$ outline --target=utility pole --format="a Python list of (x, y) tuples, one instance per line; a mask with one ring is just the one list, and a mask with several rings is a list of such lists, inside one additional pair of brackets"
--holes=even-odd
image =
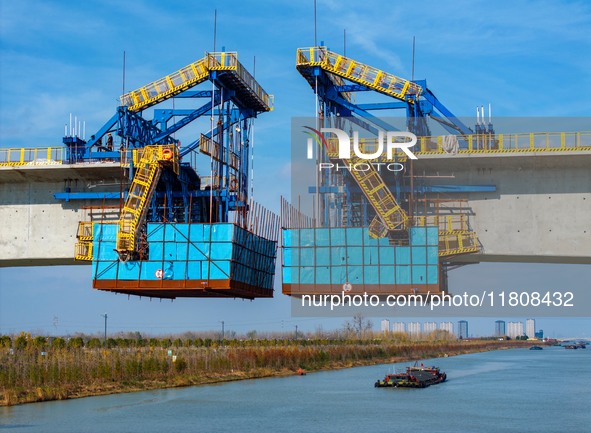
[(107, 335), (107, 320), (108, 316), (106, 312), (105, 314), (101, 314), (102, 317), (104, 317), (104, 344), (106, 347)]
[(224, 340), (225, 331), (224, 327), (225, 323), (224, 321), (221, 321), (222, 327), (221, 341), (223, 342)]
[(297, 341), (298, 335), (298, 325), (295, 325), (295, 338)]

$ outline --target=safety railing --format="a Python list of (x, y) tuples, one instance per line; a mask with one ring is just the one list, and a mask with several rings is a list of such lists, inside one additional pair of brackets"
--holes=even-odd
[(468, 214), (450, 214), (448, 215), (437, 215), (415, 216), (413, 221), (415, 226), (437, 226), (440, 233), (449, 233), (457, 231), (470, 231), (468, 223)]
[(273, 108), (273, 97), (267, 93), (251, 74), (250, 74), (238, 60), (237, 52), (214, 52), (207, 55), (208, 63), (208, 68), (213, 71), (235, 71), (243, 86), (247, 88), (252, 95), (253, 93), (256, 97), (264, 106), (267, 111), (271, 111)]
[(356, 61), (352, 59), (330, 51), (325, 47), (311, 47), (298, 49), (296, 63), (297, 66), (305, 65), (314, 66), (319, 66), (326, 71), (340, 76), (351, 81), (365, 86), (369, 88), (396, 98), (410, 102), (414, 102), (417, 96), (423, 92), (422, 87), (410, 81), (379, 69)]
[(265, 106), (268, 111), (272, 111), (274, 107), (274, 100), (273, 96), (268, 94), (260, 85), (252, 75), (244, 68), (242, 64), (238, 62), (237, 65), (237, 74), (243, 83), (251, 92), (255, 94), (258, 100)]
[[(172, 145), (152, 145), (141, 148), (124, 151), (122, 149), (121, 165), (128, 167), (129, 165), (129, 157), (133, 162), (133, 166), (138, 166), (142, 162), (142, 158), (144, 159), (148, 158), (155, 161), (163, 161), (165, 160), (172, 164), (175, 173), (178, 173), (178, 169), (180, 161), (179, 149)], [(167, 154), (165, 158), (163, 153)]]
[(220, 147), (219, 143), (213, 140), (209, 137), (203, 134), (201, 134), (199, 142), (199, 148), (200, 152), (211, 157), (218, 162), (225, 163), (230, 167), (236, 170), (240, 169), (239, 168), (239, 158), (237, 154), (233, 152), (229, 152), (229, 156), (227, 162), (225, 159), (228, 155), (225, 155), (228, 151)]
[(92, 261), (93, 237), (93, 221), (80, 221), (78, 226), (77, 237), (78, 240), (75, 245), (75, 254), (74, 258), (78, 261)]
[(211, 52), (207, 54), (207, 65), (210, 70), (236, 70), (239, 64), (236, 52)]
[[(489, 154), (512, 153), (578, 151), (591, 151), (591, 131), (582, 131), (580, 132), (543, 132), (500, 134), (477, 134), (456, 136), (452, 135), (425, 137), (417, 137), (417, 144), (410, 149), (415, 155), (462, 154)], [(360, 151), (365, 154), (376, 153), (379, 148), (378, 140), (374, 138), (360, 138), (358, 144)], [(327, 151), (328, 158), (334, 158), (338, 156), (338, 139), (330, 137), (326, 139)], [(406, 154), (399, 149), (394, 149), (394, 154), (401, 160), (406, 159)], [(382, 158), (386, 157), (386, 145), (382, 144), (382, 151)]]
[(480, 251), (480, 247), (476, 233), (472, 231), (468, 231), (466, 232), (442, 233), (439, 234), (439, 256), (441, 257), (471, 253), (475, 253)]
[[(469, 227), (469, 216), (467, 208), (461, 209), (463, 200), (448, 203), (453, 206), (455, 212), (461, 212), (452, 214), (438, 212), (449, 212), (450, 209), (441, 208), (439, 203), (437, 204), (436, 213), (434, 214), (414, 216), (413, 221), (414, 226), (422, 227), (425, 226), (434, 226), (438, 227), (439, 243), (439, 257), (445, 257), (470, 253), (477, 253), (482, 249), (476, 233)], [(456, 206), (460, 206), (459, 210)]]
[[(297, 54), (296, 65), (298, 66), (302, 65), (311, 66), (317, 66), (321, 63), (314, 61), (310, 61), (310, 58), (314, 60), (313, 51), (310, 57), (306, 57), (306, 49), (298, 49)], [(329, 78), (335, 86), (341, 86), (346, 85), (342, 77), (338, 75), (330, 74)], [(345, 99), (350, 102), (352, 101), (352, 97), (350, 92), (341, 92), (340, 95)], [(312, 83), (310, 77), (306, 77), (311, 85)]]
[(93, 243), (90, 241), (80, 241), (75, 244), (75, 260), (80, 261), (92, 261), (93, 257)]
[(129, 111), (139, 111), (164, 100), (189, 88), (203, 81), (208, 78), (209, 74), (208, 66), (209, 56), (203, 58), (184, 67), (179, 70), (146, 85), (140, 88), (125, 94), (120, 97), (121, 105), (129, 107)]
[(93, 238), (93, 222), (91, 221), (80, 221), (78, 226), (77, 237), (79, 240), (84, 241), (91, 241)]
[(41, 148), (0, 148), (0, 166), (12, 166), (35, 165), (55, 165), (62, 164), (65, 158), (65, 147), (43, 147)]
[(591, 131), (582, 131), (580, 132), (538, 132), (503, 134), (476, 134), (464, 136), (450, 136), (418, 137), (419, 152), (412, 150), (416, 154), (460, 154), (483, 153), (513, 153), (536, 152), (581, 151), (591, 151)]

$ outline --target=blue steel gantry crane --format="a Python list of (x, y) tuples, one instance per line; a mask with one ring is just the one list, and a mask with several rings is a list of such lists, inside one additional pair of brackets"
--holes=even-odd
[[(235, 52), (211, 53), (175, 72), (121, 96), (121, 104), (111, 119), (87, 142), (76, 136), (65, 137), (69, 162), (118, 161), (123, 169), (123, 193), (117, 196), (120, 205), (90, 210), (90, 220), (79, 222), (76, 260), (92, 261), (94, 288), (121, 293), (163, 298), (224, 296), (250, 298), (272, 296), (278, 227), (277, 217), (249, 200), (249, 162), (253, 123), (256, 115), (273, 110), (273, 97), (267, 93), (239, 61)], [(211, 121), (210, 129), (184, 147), (175, 137), (176, 132), (203, 116)], [(155, 109), (153, 120), (146, 119), (145, 110), (173, 97), (202, 101), (197, 107), (188, 109)], [(197, 153), (208, 156), (209, 177), (199, 176), (195, 162)], [(113, 193), (96, 193), (94, 199), (114, 199)], [(113, 134), (121, 138), (121, 149), (113, 149)], [(209, 89), (195, 90), (196, 86), (205, 82), (212, 84)], [(66, 190), (67, 200), (76, 199), (76, 194)], [(79, 198), (89, 198), (87, 192)]]

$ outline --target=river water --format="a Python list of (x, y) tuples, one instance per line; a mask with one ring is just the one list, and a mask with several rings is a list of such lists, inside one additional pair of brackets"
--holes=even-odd
[(480, 432), (591, 432), (591, 349), (569, 350), (553, 346), (540, 351), (521, 349), (499, 351), (422, 361), (427, 365), (437, 365), (447, 372), (448, 382), (423, 389), (373, 388), (374, 381), (393, 369), (391, 364), (314, 373), (302, 376), (253, 380), (205, 386), (114, 395), (0, 408), (0, 429), (12, 432), (74, 432), (78, 433), (105, 432), (229, 432), (238, 433), (261, 432)]

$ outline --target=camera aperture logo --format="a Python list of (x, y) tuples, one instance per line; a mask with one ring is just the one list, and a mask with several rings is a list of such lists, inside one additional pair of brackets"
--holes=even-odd
[[(379, 171), (383, 169), (396, 172), (404, 170), (404, 165), (398, 162), (393, 162), (395, 150), (399, 149), (410, 159), (417, 159), (416, 155), (409, 149), (417, 143), (417, 136), (411, 132), (397, 131), (379, 132), (376, 143), (371, 152), (365, 153), (360, 145), (358, 132), (354, 130), (352, 139), (344, 130), (336, 128), (322, 128), (318, 130), (310, 127), (304, 126), (308, 131), (303, 131), (311, 137), (307, 139), (307, 159), (314, 159), (314, 140), (320, 148), (324, 147), (331, 160), (341, 161), (345, 162), (352, 159), (351, 149), (357, 158), (362, 161), (353, 162), (348, 164), (341, 164), (337, 162), (319, 162), (319, 171), (330, 169), (356, 171), (369, 171), (372, 167)], [(327, 141), (324, 134), (333, 134), (337, 137), (336, 147)], [(377, 161), (385, 155), (385, 162)], [(401, 137), (405, 141), (400, 141)]]

